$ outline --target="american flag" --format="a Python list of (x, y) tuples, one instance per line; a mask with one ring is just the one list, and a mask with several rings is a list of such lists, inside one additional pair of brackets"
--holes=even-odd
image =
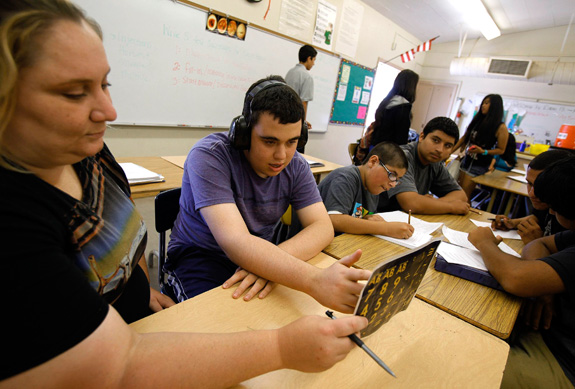
[(417, 46), (417, 47), (418, 48), (409, 50), (401, 55), (401, 59), (403, 63), (408, 62), (414, 59), (415, 57), (415, 53), (418, 52), (422, 52), (429, 51), (431, 48), (431, 42), (439, 37), (435, 37)]
[(416, 52), (420, 52), (429, 51), (431, 48), (431, 42), (437, 38), (433, 38), (428, 41), (421, 44), (416, 48)]
[(400, 55), (403, 63), (408, 62), (414, 59), (415, 57), (415, 51), (412, 49)]

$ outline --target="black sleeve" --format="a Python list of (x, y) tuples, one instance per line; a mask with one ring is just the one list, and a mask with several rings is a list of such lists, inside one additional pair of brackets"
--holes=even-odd
[[(3, 251), (0, 267), (2, 278), (0, 290), (5, 302), (3, 318), (0, 322), (0, 336), (4, 358), (0, 370), (0, 380), (30, 369), (47, 361), (78, 344), (93, 332), (103, 321), (109, 309), (108, 305), (90, 285), (65, 252), (66, 240), (65, 228), (54, 214), (46, 209), (52, 209), (56, 200), (42, 191), (44, 183), (32, 176), (12, 180), (2, 180), (5, 185), (0, 191), (0, 245)], [(10, 173), (12, 178), (23, 173)], [(6, 174), (0, 174), (0, 179), (8, 178)]]
[(374, 146), (383, 141), (389, 141), (401, 145), (407, 144), (409, 134), (409, 130), (411, 122), (410, 116), (412, 104), (400, 104), (400, 105), (384, 110), (380, 118), (376, 122), (371, 144)]

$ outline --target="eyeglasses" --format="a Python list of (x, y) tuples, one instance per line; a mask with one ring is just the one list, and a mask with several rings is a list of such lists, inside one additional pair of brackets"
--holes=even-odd
[(400, 183), (400, 182), (396, 174), (397, 173), (391, 172), (381, 161), (380, 164), (386, 171), (388, 175), (389, 180), (396, 185)]

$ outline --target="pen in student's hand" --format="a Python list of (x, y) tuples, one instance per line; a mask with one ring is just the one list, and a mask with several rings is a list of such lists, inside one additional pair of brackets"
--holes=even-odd
[[(362, 349), (375, 361), (382, 367), (391, 375), (396, 378), (397, 378), (393, 371), (375, 354), (372, 350), (368, 348), (362, 340), (354, 334), (347, 336), (357, 345)], [(330, 318), (334, 320), (336, 319), (332, 311), (326, 311), (326, 315)]]
[(491, 221), (496, 221), (496, 218), (489, 218), (486, 220)]
[(410, 224), (411, 216), (411, 209), (409, 209), (408, 218), (408, 224)]

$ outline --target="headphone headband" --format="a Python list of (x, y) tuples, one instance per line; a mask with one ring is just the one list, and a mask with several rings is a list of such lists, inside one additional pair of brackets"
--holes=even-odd
[[(247, 94), (244, 101), (244, 109), (249, 105), (249, 112), (243, 112), (248, 115), (243, 114), (233, 119), (229, 132), (229, 137), (233, 147), (240, 150), (247, 150), (250, 148), (251, 136), (252, 104), (257, 94), (266, 89), (278, 86), (287, 86), (287, 83), (277, 80), (265, 80), (251, 89)], [(300, 138), (297, 145), (298, 149), (303, 149), (308, 139), (308, 134), (307, 123), (302, 119), (302, 128)]]

